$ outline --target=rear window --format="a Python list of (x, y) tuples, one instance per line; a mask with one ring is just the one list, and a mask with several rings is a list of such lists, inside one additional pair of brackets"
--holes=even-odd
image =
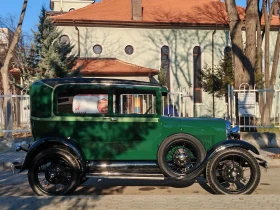
[(56, 102), (55, 113), (58, 115), (70, 114), (74, 115), (79, 114), (104, 114), (108, 113), (108, 90), (99, 88), (90, 88), (86, 89), (76, 88), (61, 88), (61, 90), (56, 91)]

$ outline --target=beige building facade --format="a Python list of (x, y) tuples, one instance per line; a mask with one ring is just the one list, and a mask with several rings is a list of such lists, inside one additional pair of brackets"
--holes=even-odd
[[(206, 63), (211, 66), (219, 64), (224, 55), (225, 50), (231, 47), (229, 31), (228, 25), (216, 20), (207, 21), (204, 19), (199, 19), (198, 14), (194, 17), (201, 22), (192, 22), (191, 14), (187, 17), (183, 14), (179, 16), (174, 16), (170, 15), (170, 22), (164, 20), (167, 16), (155, 18), (155, 10), (150, 7), (157, 7), (144, 0), (140, 1), (142, 4), (143, 15), (141, 20), (132, 19), (135, 15), (132, 10), (127, 17), (122, 13), (118, 13), (116, 8), (117, 15), (111, 17), (105, 16), (98, 16), (98, 11), (106, 9), (110, 12), (114, 6), (113, 2), (125, 3), (121, 8), (128, 4), (128, 9), (133, 10), (133, 1), (127, 0), (113, 1), (115, 0), (104, 0), (104, 2), (96, 3), (81, 9), (56, 17), (55, 21), (59, 28), (69, 39), (75, 46), (75, 51), (82, 58), (115, 58), (135, 65), (158, 70), (165, 68), (168, 72), (169, 78), (169, 82), (168, 86), (171, 91), (177, 91), (178, 87), (184, 88), (191, 95), (193, 111), (189, 116), (212, 116), (212, 96), (202, 90), (197, 84), (195, 75), (198, 70), (202, 68)], [(227, 113), (225, 97), (221, 99), (215, 98), (215, 116), (220, 117), (225, 117)], [(174, 4), (181, 2), (181, 7), (185, 6), (184, 11), (194, 9), (198, 5), (202, 6), (211, 3), (223, 4), (222, 2), (214, 0), (200, 0), (194, 5), (183, 5), (182, 1), (175, 0)], [(272, 27), (270, 40), (271, 46), (269, 55), (273, 55), (278, 31), (278, 27)], [(280, 69), (280, 65), (278, 65), (276, 83), (279, 83)], [(159, 13), (163, 15), (165, 11), (162, 3), (158, 8), (162, 9)], [(180, 4), (178, 7), (172, 8), (179, 12)], [(91, 10), (96, 16), (89, 14)], [(272, 56), (271, 57), (270, 64), (272, 64)], [(214, 47), (212, 50), (212, 43)]]
[(94, 0), (50, 0), (50, 8), (52, 11), (61, 12), (66, 12), (73, 11), (80, 8), (84, 7), (95, 2)]

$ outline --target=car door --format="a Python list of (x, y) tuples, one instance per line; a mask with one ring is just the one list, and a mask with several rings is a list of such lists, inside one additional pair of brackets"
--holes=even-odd
[(127, 85), (125, 86), (119, 86), (111, 87), (112, 103), (112, 111), (109, 115), (110, 121), (111, 119), (109, 132), (111, 145), (111, 160), (156, 160), (157, 146), (156, 141), (161, 132), (160, 131), (160, 95), (158, 87), (145, 87), (139, 86)]
[(111, 121), (109, 117), (108, 104), (109, 94), (108, 90), (109, 90), (108, 86), (100, 84), (65, 84), (56, 88), (54, 92), (54, 101), (56, 102), (54, 108), (54, 113), (56, 116), (55, 128), (51, 128), (63, 137), (71, 137), (77, 141), (83, 150), (87, 158), (93, 160), (101, 160), (110, 158), (109, 152), (110, 150), (110, 133), (108, 132)]

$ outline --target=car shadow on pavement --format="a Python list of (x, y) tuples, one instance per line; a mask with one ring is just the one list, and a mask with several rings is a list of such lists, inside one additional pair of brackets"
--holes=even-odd
[[(157, 194), (161, 195), (180, 194), (182, 193), (187, 194), (193, 193), (200, 194), (213, 194), (213, 192), (209, 186), (208, 186), (203, 177), (199, 177), (195, 180), (190, 181), (158, 180), (118, 179), (112, 179), (104, 178), (100, 179), (96, 178), (90, 178), (84, 183), (77, 188), (75, 192), (70, 195), (119, 195), (142, 195)], [(18, 173), (12, 174), (11, 170), (0, 171), (0, 196), (36, 196), (29, 185), (27, 177), (27, 172)]]
[[(185, 181), (163, 180), (150, 180), (128, 179), (125, 180), (121, 179), (113, 179), (101, 178), (103, 179), (92, 178), (77, 188), (73, 195), (82, 195), (86, 194), (99, 195), (111, 195), (134, 194), (145, 194), (149, 193), (154, 194), (155, 192), (151, 193), (151, 191), (156, 191), (160, 194), (171, 193), (177, 188), (186, 188), (190, 187), (196, 183), (200, 185), (201, 188), (209, 193), (214, 194), (211, 188), (208, 186), (203, 177), (199, 177), (198, 179), (190, 181)], [(126, 188), (129, 187), (134, 187), (128, 191)]]

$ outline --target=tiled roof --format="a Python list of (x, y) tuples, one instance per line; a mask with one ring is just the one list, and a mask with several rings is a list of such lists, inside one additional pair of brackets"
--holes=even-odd
[(73, 69), (75, 69), (79, 66), (81, 68), (80, 73), (85, 76), (153, 76), (158, 74), (159, 70), (148, 68), (143, 67), (128, 63), (122, 61), (114, 58), (104, 58), (100, 59), (92, 58), (91, 59), (87, 58), (83, 59), (84, 58), (79, 58), (76, 65)]
[[(129, 22), (152, 23), (178, 23), (201, 24), (228, 24), (225, 3), (218, 0), (142, 0), (143, 13), (143, 17), (141, 21), (132, 20), (131, 9), (131, 0), (103, 0), (100, 2), (91, 4), (83, 8), (75, 10), (75, 11), (52, 17), (55, 22), (94, 22), (98, 21), (119, 22)], [(239, 13), (241, 18), (244, 18), (245, 12), (245, 8), (237, 7)], [(272, 25), (279, 25), (279, 21), (277, 16), (273, 16)]]

